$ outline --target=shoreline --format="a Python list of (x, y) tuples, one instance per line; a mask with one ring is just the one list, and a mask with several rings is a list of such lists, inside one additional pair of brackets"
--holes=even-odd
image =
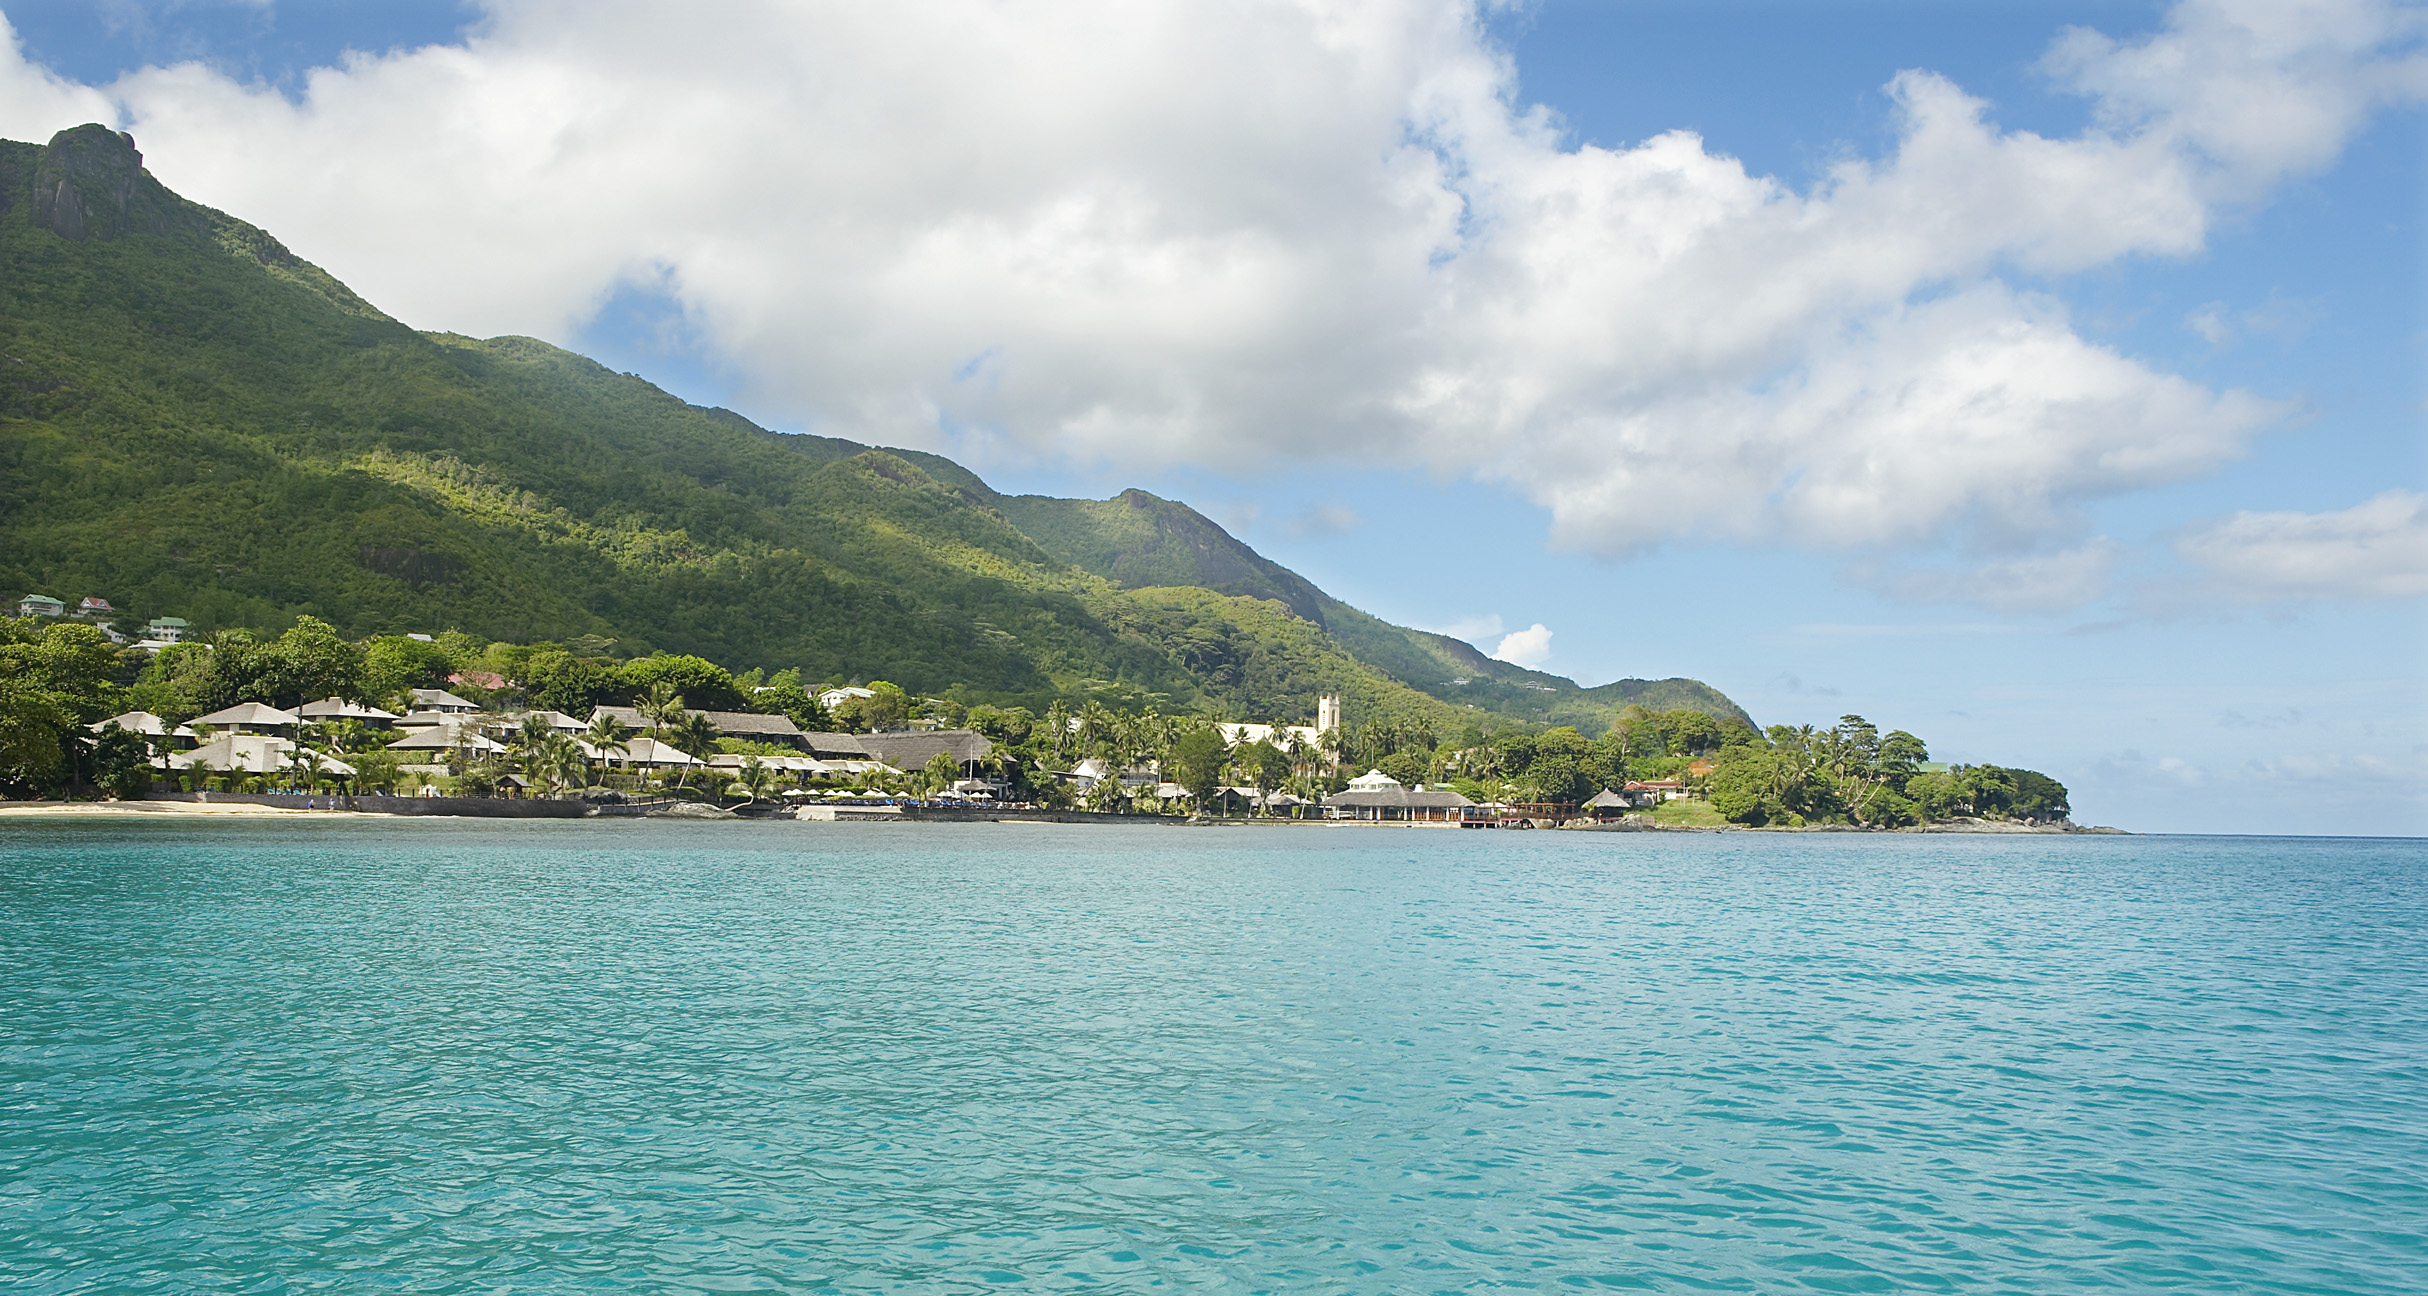
[(54, 801), (0, 801), (0, 818), (157, 818), (200, 817), (207, 818), (296, 816), (319, 817), (337, 816), (354, 819), (395, 818), (370, 812), (282, 806), (235, 802), (178, 802), (145, 800), (131, 801), (60, 802)]
[[(810, 822), (788, 814), (740, 815), (729, 811), (604, 815), (556, 812), (423, 813), (263, 803), (257, 800), (202, 800), (187, 793), (176, 797), (133, 801), (0, 801), (0, 819), (259, 818), (292, 817), (401, 820), (504, 817), (561, 818), (667, 818)], [(1140, 824), (1205, 828), (1383, 828), (1463, 830), (1457, 822), (1296, 819), (1195, 819), (1141, 815), (1097, 816), (1080, 811), (924, 811), (922, 812), (836, 816), (843, 822)], [(2134, 835), (2125, 829), (2070, 824), (2032, 824), (1972, 819), (1883, 830), (1835, 824), (1795, 827), (1711, 826), (1599, 823), (1525, 828), (1499, 827), (1466, 831), (1514, 831), (1715, 834), (2044, 835)], [(525, 804), (568, 805), (501, 801), (500, 808)]]

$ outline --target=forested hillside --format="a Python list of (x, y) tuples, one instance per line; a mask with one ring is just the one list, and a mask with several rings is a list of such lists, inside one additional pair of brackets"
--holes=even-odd
[(538, 341), (419, 333), (382, 313), (258, 228), (179, 198), (152, 180), (126, 136), (87, 125), (40, 146), (0, 141), (0, 593), (108, 597), (128, 619), (173, 613), (200, 628), (280, 629), (309, 613), (350, 634), (457, 629), (486, 639), (589, 642), (622, 657), (666, 650), (818, 678), (887, 678), (918, 690), (1039, 706), (1055, 696), (1290, 719), (1309, 715), (1317, 693), (1336, 690), (1367, 715), (1445, 718), (1467, 708), (1598, 731), (1629, 701), (1745, 719), (1731, 701), (1693, 680), (1626, 681), (1596, 689), (1489, 660), (1465, 643), (1389, 625), (1337, 602), (1184, 506), (1136, 492), (1106, 502), (1003, 497), (949, 459), (770, 431)]

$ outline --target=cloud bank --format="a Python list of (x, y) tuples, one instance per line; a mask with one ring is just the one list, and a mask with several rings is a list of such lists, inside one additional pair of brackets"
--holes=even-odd
[[(2082, 338), (2059, 304), (2015, 281), (2199, 251), (2217, 214), (2330, 162), (2371, 113), (2428, 87), (2421, 10), (2365, 0), (2187, 0), (2144, 39), (2063, 33), (2045, 69), (2096, 104), (2096, 125), (2068, 139), (2000, 129), (1984, 103), (1927, 71), (1895, 76), (1896, 143), (1798, 191), (1678, 132), (1619, 149), (1564, 146), (1555, 120), (1516, 101), (1514, 70), (1461, 0), (1009, 0), (1001, 5), (701, 2), (677, 22), (638, 0), (496, 0), (465, 42), (352, 60), (311, 74), (296, 99), (189, 63), (80, 88), (0, 52), (0, 134), (35, 139), (89, 118), (126, 125), (173, 188), (261, 223), (396, 314), (422, 327), (567, 336), (622, 284), (664, 290), (778, 419), (863, 439), (1119, 464), (1388, 456), (1517, 488), (1549, 510), (1558, 542), (1618, 557), (1681, 538), (1853, 550), (1952, 541), (1993, 556), (2080, 545), (2084, 501), (2204, 472), (2287, 414), (2251, 393), (2211, 390)], [(2033, 571), (2053, 591), (2097, 560), (2095, 546)]]
[(2194, 529), (2177, 541), (2177, 553), (2207, 570), (2219, 585), (2245, 598), (2291, 600), (2397, 598), (2428, 594), (2428, 495), (2397, 488), (2351, 508), (2327, 513), (2245, 512)]

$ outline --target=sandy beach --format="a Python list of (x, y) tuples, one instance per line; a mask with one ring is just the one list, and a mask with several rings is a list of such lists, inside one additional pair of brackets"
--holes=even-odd
[(156, 801), (124, 802), (0, 802), (0, 818), (256, 817), (311, 816), (375, 817), (361, 812), (293, 808), (242, 803), (216, 803)]

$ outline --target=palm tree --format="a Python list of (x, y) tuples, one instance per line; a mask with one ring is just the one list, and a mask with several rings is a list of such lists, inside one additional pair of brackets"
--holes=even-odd
[(1113, 742), (1120, 718), (1097, 701), (1091, 700), (1083, 705), (1078, 716), (1080, 722), (1076, 736), (1082, 754), (1104, 756), (1104, 749)]
[(768, 790), (776, 780), (776, 772), (755, 754), (744, 759), (739, 777), (733, 786), (742, 790), (754, 802), (764, 798)]
[[(706, 715), (697, 712), (685, 713), (678, 710), (675, 714), (681, 718), (673, 721), (670, 728), (672, 745), (689, 755), (703, 759), (715, 750), (719, 731)], [(678, 780), (678, 786), (687, 786), (689, 768), (685, 766)]]
[(1289, 760), (1294, 774), (1307, 745), (1293, 727), (1276, 725), (1269, 742)]
[(685, 714), (683, 698), (665, 681), (661, 680), (652, 683), (646, 691), (636, 702), (636, 708), (644, 719), (649, 720), (653, 729), (668, 729), (680, 724)]
[(959, 763), (950, 753), (937, 752), (919, 772), (919, 784), (922, 791), (931, 794), (940, 793), (949, 789), (960, 776), (961, 770)]
[(310, 748), (298, 747), (290, 763), (290, 773), (300, 772), (300, 781), (306, 791), (311, 790), (317, 782), (323, 758), (320, 753)]
[(560, 790), (584, 778), (587, 772), (587, 761), (579, 744), (569, 736), (551, 731), (535, 745), (531, 758), (531, 772), (552, 790)]
[(512, 745), (528, 750), (536, 750), (549, 738), (555, 736), (554, 728), (536, 712), (524, 716), (511, 741)]
[(1048, 708), (1043, 723), (1049, 735), (1050, 750), (1056, 757), (1068, 757), (1072, 740), (1071, 725), (1071, 712), (1058, 697)]
[(618, 718), (603, 711), (594, 712), (590, 724), (582, 737), (602, 764), (609, 762), (612, 756), (618, 754), (629, 755), (632, 732)]

